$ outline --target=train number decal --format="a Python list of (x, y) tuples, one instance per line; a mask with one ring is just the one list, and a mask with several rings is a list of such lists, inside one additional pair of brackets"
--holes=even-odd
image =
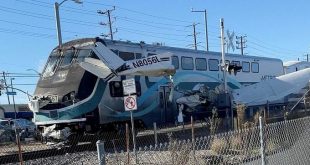
[(135, 68), (147, 65), (152, 65), (152, 64), (161, 62), (158, 58), (157, 56), (151, 56), (153, 57), (149, 57), (142, 59), (138, 60), (134, 62), (133, 63), (134, 68)]

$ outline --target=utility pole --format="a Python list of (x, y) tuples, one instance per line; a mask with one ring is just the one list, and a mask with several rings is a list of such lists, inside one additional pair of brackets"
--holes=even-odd
[[(13, 101), (13, 105), (15, 114), (15, 120), (17, 117), (17, 113), (16, 109), (15, 102), (14, 94), (12, 94)], [(16, 79), (14, 78), (9, 79), (11, 80), (11, 92), (13, 93), (14, 92), (13, 89), (13, 84), (12, 80)]]
[[(6, 79), (5, 74), (7, 74), (3, 71), (4, 84), (6, 89), (6, 94), (8, 92), (7, 83), (6, 84)], [(10, 100), (9, 95), (8, 96), (7, 94), (8, 104), (10, 104)]]
[(309, 62), (309, 54), (304, 55), (306, 56), (307, 62)]
[[(115, 10), (115, 6), (113, 6), (113, 9), (108, 10), (104, 11), (98, 10), (97, 12), (98, 14), (107, 15), (108, 17), (108, 18), (109, 24), (108, 22), (110, 33), (109, 35), (111, 40), (113, 40), (113, 34), (112, 25), (111, 16), (111, 12)], [(102, 23), (98, 23), (101, 25), (106, 25), (106, 23), (100, 22)]]
[(194, 47), (196, 51), (197, 49), (197, 44), (196, 31), (196, 25), (198, 24), (193, 23), (193, 31), (194, 43)]
[(193, 36), (194, 42), (193, 47), (194, 45), (195, 50), (197, 50), (197, 35), (198, 33), (196, 31), (196, 25), (199, 25), (195, 23), (191, 24), (193, 25), (187, 26), (188, 27), (192, 26), (193, 28), (193, 34), (191, 35), (187, 35), (189, 36)]
[(197, 10), (194, 10), (192, 7), (192, 12), (203, 12), (204, 13), (205, 25), (205, 29), (206, 43), (206, 50), (209, 51), (208, 40), (208, 33), (207, 18), (207, 13), (206, 9), (204, 10), (199, 10), (201, 11)]
[(237, 49), (241, 49), (241, 55), (244, 55), (244, 53), (243, 49), (246, 48), (245, 42), (246, 43), (247, 42), (245, 38), (248, 36), (244, 35), (245, 36), (236, 36), (236, 39), (241, 41), (236, 41), (236, 44), (238, 44)]

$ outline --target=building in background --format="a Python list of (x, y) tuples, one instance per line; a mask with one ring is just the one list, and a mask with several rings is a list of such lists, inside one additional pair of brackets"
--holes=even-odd
[(16, 111), (15, 113), (14, 106), (13, 104), (3, 104), (1, 105), (0, 106), (0, 119), (9, 118), (15, 118), (15, 114), (16, 112), (16, 118), (20, 118), (31, 119), (33, 118), (33, 114), (32, 111), (30, 111), (27, 104), (16, 104), (15, 107)]

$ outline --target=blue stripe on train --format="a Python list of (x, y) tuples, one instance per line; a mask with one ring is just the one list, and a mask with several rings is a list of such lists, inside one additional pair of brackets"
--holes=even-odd
[[(17, 112), (16, 114), (16, 118), (26, 118), (28, 119), (33, 118), (33, 112)], [(15, 118), (15, 112), (5, 112), (4, 115), (5, 118)]]

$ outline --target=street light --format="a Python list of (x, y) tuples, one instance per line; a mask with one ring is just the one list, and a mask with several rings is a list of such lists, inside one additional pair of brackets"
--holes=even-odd
[[(55, 2), (54, 6), (55, 10), (56, 23), (57, 33), (58, 40), (59, 44), (59, 49), (61, 49), (62, 45), (62, 40), (61, 29), (60, 22), (59, 11), (59, 7), (65, 2), (69, 0), (63, 0), (61, 3)], [(74, 1), (76, 3), (81, 4), (83, 3), (79, 0), (71, 0)]]
[(205, 28), (206, 42), (206, 47), (207, 51), (209, 51), (208, 42), (208, 35), (207, 20), (207, 13), (206, 9), (204, 10), (195, 10), (192, 8), (191, 12), (203, 12), (204, 13), (205, 23)]
[(33, 71), (37, 74), (38, 74), (40, 78), (42, 75), (41, 73), (34, 69), (28, 69), (25, 71)]

